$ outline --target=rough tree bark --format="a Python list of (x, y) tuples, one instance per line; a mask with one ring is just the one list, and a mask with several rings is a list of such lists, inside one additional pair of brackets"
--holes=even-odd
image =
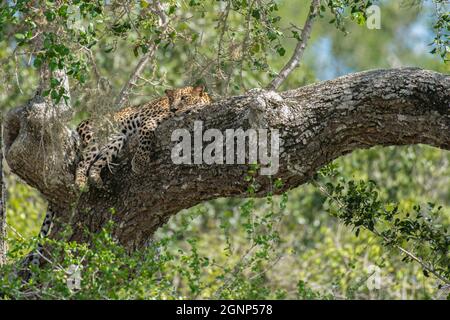
[[(0, 122), (0, 266), (6, 263), (6, 254), (7, 250), (6, 237), (6, 210), (5, 197), (6, 185), (4, 180), (3, 169), (3, 128)], [(0, 116), (0, 120), (3, 120), (1, 114)]]
[[(282, 192), (308, 182), (319, 168), (335, 159), (356, 149), (377, 146), (402, 145), (423, 143), (450, 151), (450, 76), (426, 70), (406, 68), (407, 69), (377, 70), (358, 73), (280, 93), (262, 90), (252, 90), (246, 94), (221, 100), (183, 116), (172, 118), (162, 123), (155, 132), (153, 156), (150, 160), (145, 174), (139, 175), (132, 173), (130, 164), (133, 142), (118, 160), (113, 174), (106, 170), (102, 174), (106, 187), (102, 189), (91, 187), (89, 192), (78, 194), (73, 184), (78, 144), (76, 135), (63, 124), (50, 126), (52, 114), (38, 95), (25, 105), (9, 112), (5, 120), (5, 156), (12, 171), (41, 192), (58, 210), (58, 222), (53, 229), (50, 237), (56, 237), (64, 222), (73, 226), (72, 240), (84, 241), (83, 226), (95, 232), (110, 218), (118, 223), (114, 232), (117, 239), (131, 250), (143, 246), (156, 230), (181, 209), (193, 206), (203, 201), (220, 197), (245, 197), (248, 185), (243, 178), (249, 167), (245, 165), (175, 165), (171, 160), (171, 151), (176, 142), (171, 142), (171, 132), (178, 127), (192, 129), (195, 120), (203, 120), (203, 130), (215, 128), (224, 133), (226, 129), (270, 128), (279, 130), (283, 141), (280, 156), (279, 171), (271, 178), (281, 178), (285, 185), (277, 192)], [(256, 196), (264, 196), (270, 187), (270, 178), (260, 175), (256, 178), (259, 185)], [(116, 213), (112, 216), (111, 207)]]

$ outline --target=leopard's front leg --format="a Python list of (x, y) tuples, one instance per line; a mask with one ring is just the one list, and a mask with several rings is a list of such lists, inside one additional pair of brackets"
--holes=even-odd
[(103, 183), (100, 175), (103, 168), (111, 166), (114, 158), (118, 156), (124, 145), (127, 140), (127, 134), (116, 134), (110, 140), (96, 155), (94, 159), (90, 162), (88, 169), (89, 178), (94, 184), (102, 187)]
[(120, 132), (115, 134), (110, 138), (108, 143), (103, 147), (100, 150), (90, 162), (88, 169), (88, 175), (90, 180), (96, 185), (101, 186), (103, 183), (100, 175), (103, 168), (111, 166), (115, 157), (117, 157), (130, 137), (134, 135), (139, 133), (141, 121), (139, 116), (135, 115), (121, 122), (119, 126)]
[(82, 158), (78, 164), (76, 170), (75, 179), (75, 183), (78, 188), (82, 190), (86, 187), (87, 183), (88, 171), (90, 164), (97, 155), (99, 150), (98, 151), (98, 146), (94, 136), (94, 131), (90, 120), (85, 120), (80, 123), (77, 127), (77, 132), (81, 140)]
[(151, 152), (151, 147), (153, 140), (154, 132), (159, 122), (159, 119), (148, 119), (144, 125), (141, 129), (138, 136), (139, 138), (139, 144), (136, 152), (132, 160), (131, 164), (133, 172), (139, 174), (144, 172), (147, 164), (150, 158)]

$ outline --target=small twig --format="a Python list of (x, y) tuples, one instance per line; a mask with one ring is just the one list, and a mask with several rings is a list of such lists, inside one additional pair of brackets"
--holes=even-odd
[(235, 278), (238, 273), (239, 272), (246, 261), (247, 257), (253, 250), (256, 246), (254, 242), (241, 257), (234, 267), (233, 270), (228, 278), (224, 282), (222, 286), (216, 291), (215, 296), (217, 298), (219, 298), (221, 294), (230, 284)]
[(6, 227), (7, 227), (14, 233), (22, 240), (25, 240), (25, 238), (13, 227), (7, 223), (6, 222)]
[(309, 13), (301, 33), (300, 39), (296, 46), (296, 47), (292, 56), (288, 62), (278, 74), (271, 82), (265, 89), (272, 90), (276, 90), (281, 84), (289, 75), (299, 64), (302, 57), (308, 41), (310, 37), (313, 23), (315, 19), (319, 12), (320, 0), (313, 0), (311, 4)]
[(93, 54), (91, 49), (90, 49), (85, 46), (81, 45), (81, 48), (86, 52), (91, 63), (93, 68), (94, 73), (97, 83), (99, 83), (101, 78), (101, 75), (96, 63), (95, 58)]
[(278, 255), (265, 269), (258, 273), (250, 277), (249, 280), (252, 280), (257, 278), (265, 274), (275, 266), (284, 256), (283, 254), (279, 255)]
[(231, 1), (228, 1), (225, 10), (220, 15), (219, 21), (217, 27), (217, 28), (222, 27), (220, 33), (218, 43), (217, 57), (216, 72), (218, 75), (222, 73), (221, 62), (223, 47), (223, 43), (224, 37), (228, 27), (228, 22), (229, 14), (231, 10)]
[(129, 1), (125, 1), (124, 6), (125, 12), (126, 10), (126, 14), (134, 30), (139, 37), (140, 38), (142, 37), (140, 32), (138, 28), (136, 26), (133, 20), (134, 20), (131, 16), (130, 8), (128, 7), (129, 3)]
[[(428, 266), (425, 262), (415, 255), (407, 250), (396, 244), (394, 244), (395, 247), (402, 252), (421, 265), (423, 269), (424, 269), (436, 276), (439, 280), (443, 281), (446, 285), (450, 285), (450, 281), (447, 279), (438, 274), (433, 268)], [(380, 237), (381, 237), (386, 241), (388, 241), (388, 239), (377, 232), (379, 231), (374, 230), (373, 233)]]
[(21, 87), (19, 77), (17, 56), (18, 55), (14, 54), (15, 66), (15, 75), (16, 83), (20, 93), (23, 94), (23, 91)]
[[(146, 84), (144, 85), (149, 85), (156, 86), (160, 84), (159, 81), (152, 81), (141, 76), (136, 77), (140, 80), (141, 80)], [(137, 84), (136, 86), (138, 86)], [(139, 86), (141, 86), (140, 84)]]

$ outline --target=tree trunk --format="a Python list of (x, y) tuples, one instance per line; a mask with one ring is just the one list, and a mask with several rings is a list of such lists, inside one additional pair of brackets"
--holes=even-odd
[[(6, 208), (5, 195), (6, 187), (4, 179), (3, 170), (3, 127), (0, 122), (0, 127), (0, 266), (6, 263), (6, 255), (7, 251), (6, 238)], [(1, 114), (1, 120), (3, 120), (3, 116)]]
[(426, 144), (446, 150), (450, 150), (450, 76), (426, 70), (406, 68), (407, 69), (378, 70), (358, 73), (280, 93), (258, 89), (251, 90), (244, 95), (227, 98), (184, 115), (172, 118), (162, 123), (155, 132), (152, 155), (145, 173), (139, 175), (132, 172), (130, 164), (135, 143), (130, 143), (119, 158), (113, 172), (103, 171), (104, 188), (90, 187), (89, 192), (79, 194), (73, 184), (78, 152), (78, 136), (60, 122), (42, 98), (37, 96), (25, 105), (9, 112), (5, 120), (5, 155), (11, 170), (42, 193), (57, 209), (58, 220), (50, 236), (56, 238), (64, 223), (69, 223), (73, 229), (72, 240), (85, 241), (83, 227), (96, 233), (110, 218), (116, 222), (115, 237), (130, 250), (143, 246), (158, 228), (181, 209), (188, 208), (206, 200), (222, 197), (245, 197), (248, 184), (244, 178), (250, 166), (241, 164), (208, 164), (175, 165), (171, 159), (171, 150), (177, 142), (170, 141), (173, 129), (186, 128), (193, 134), (194, 121), (202, 121), (203, 132), (214, 127), (224, 134), (226, 129), (266, 128), (279, 131), (282, 141), (279, 158), (279, 170), (271, 178), (258, 173), (256, 196), (263, 196), (271, 189), (271, 179), (281, 178), (284, 186), (276, 191), (280, 193), (308, 182), (319, 168), (335, 159), (356, 149), (391, 145)]

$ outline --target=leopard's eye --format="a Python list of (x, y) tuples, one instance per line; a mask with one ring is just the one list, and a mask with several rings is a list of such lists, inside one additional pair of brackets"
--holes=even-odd
[(182, 96), (181, 99), (183, 101), (185, 101), (189, 98), (186, 96)]

